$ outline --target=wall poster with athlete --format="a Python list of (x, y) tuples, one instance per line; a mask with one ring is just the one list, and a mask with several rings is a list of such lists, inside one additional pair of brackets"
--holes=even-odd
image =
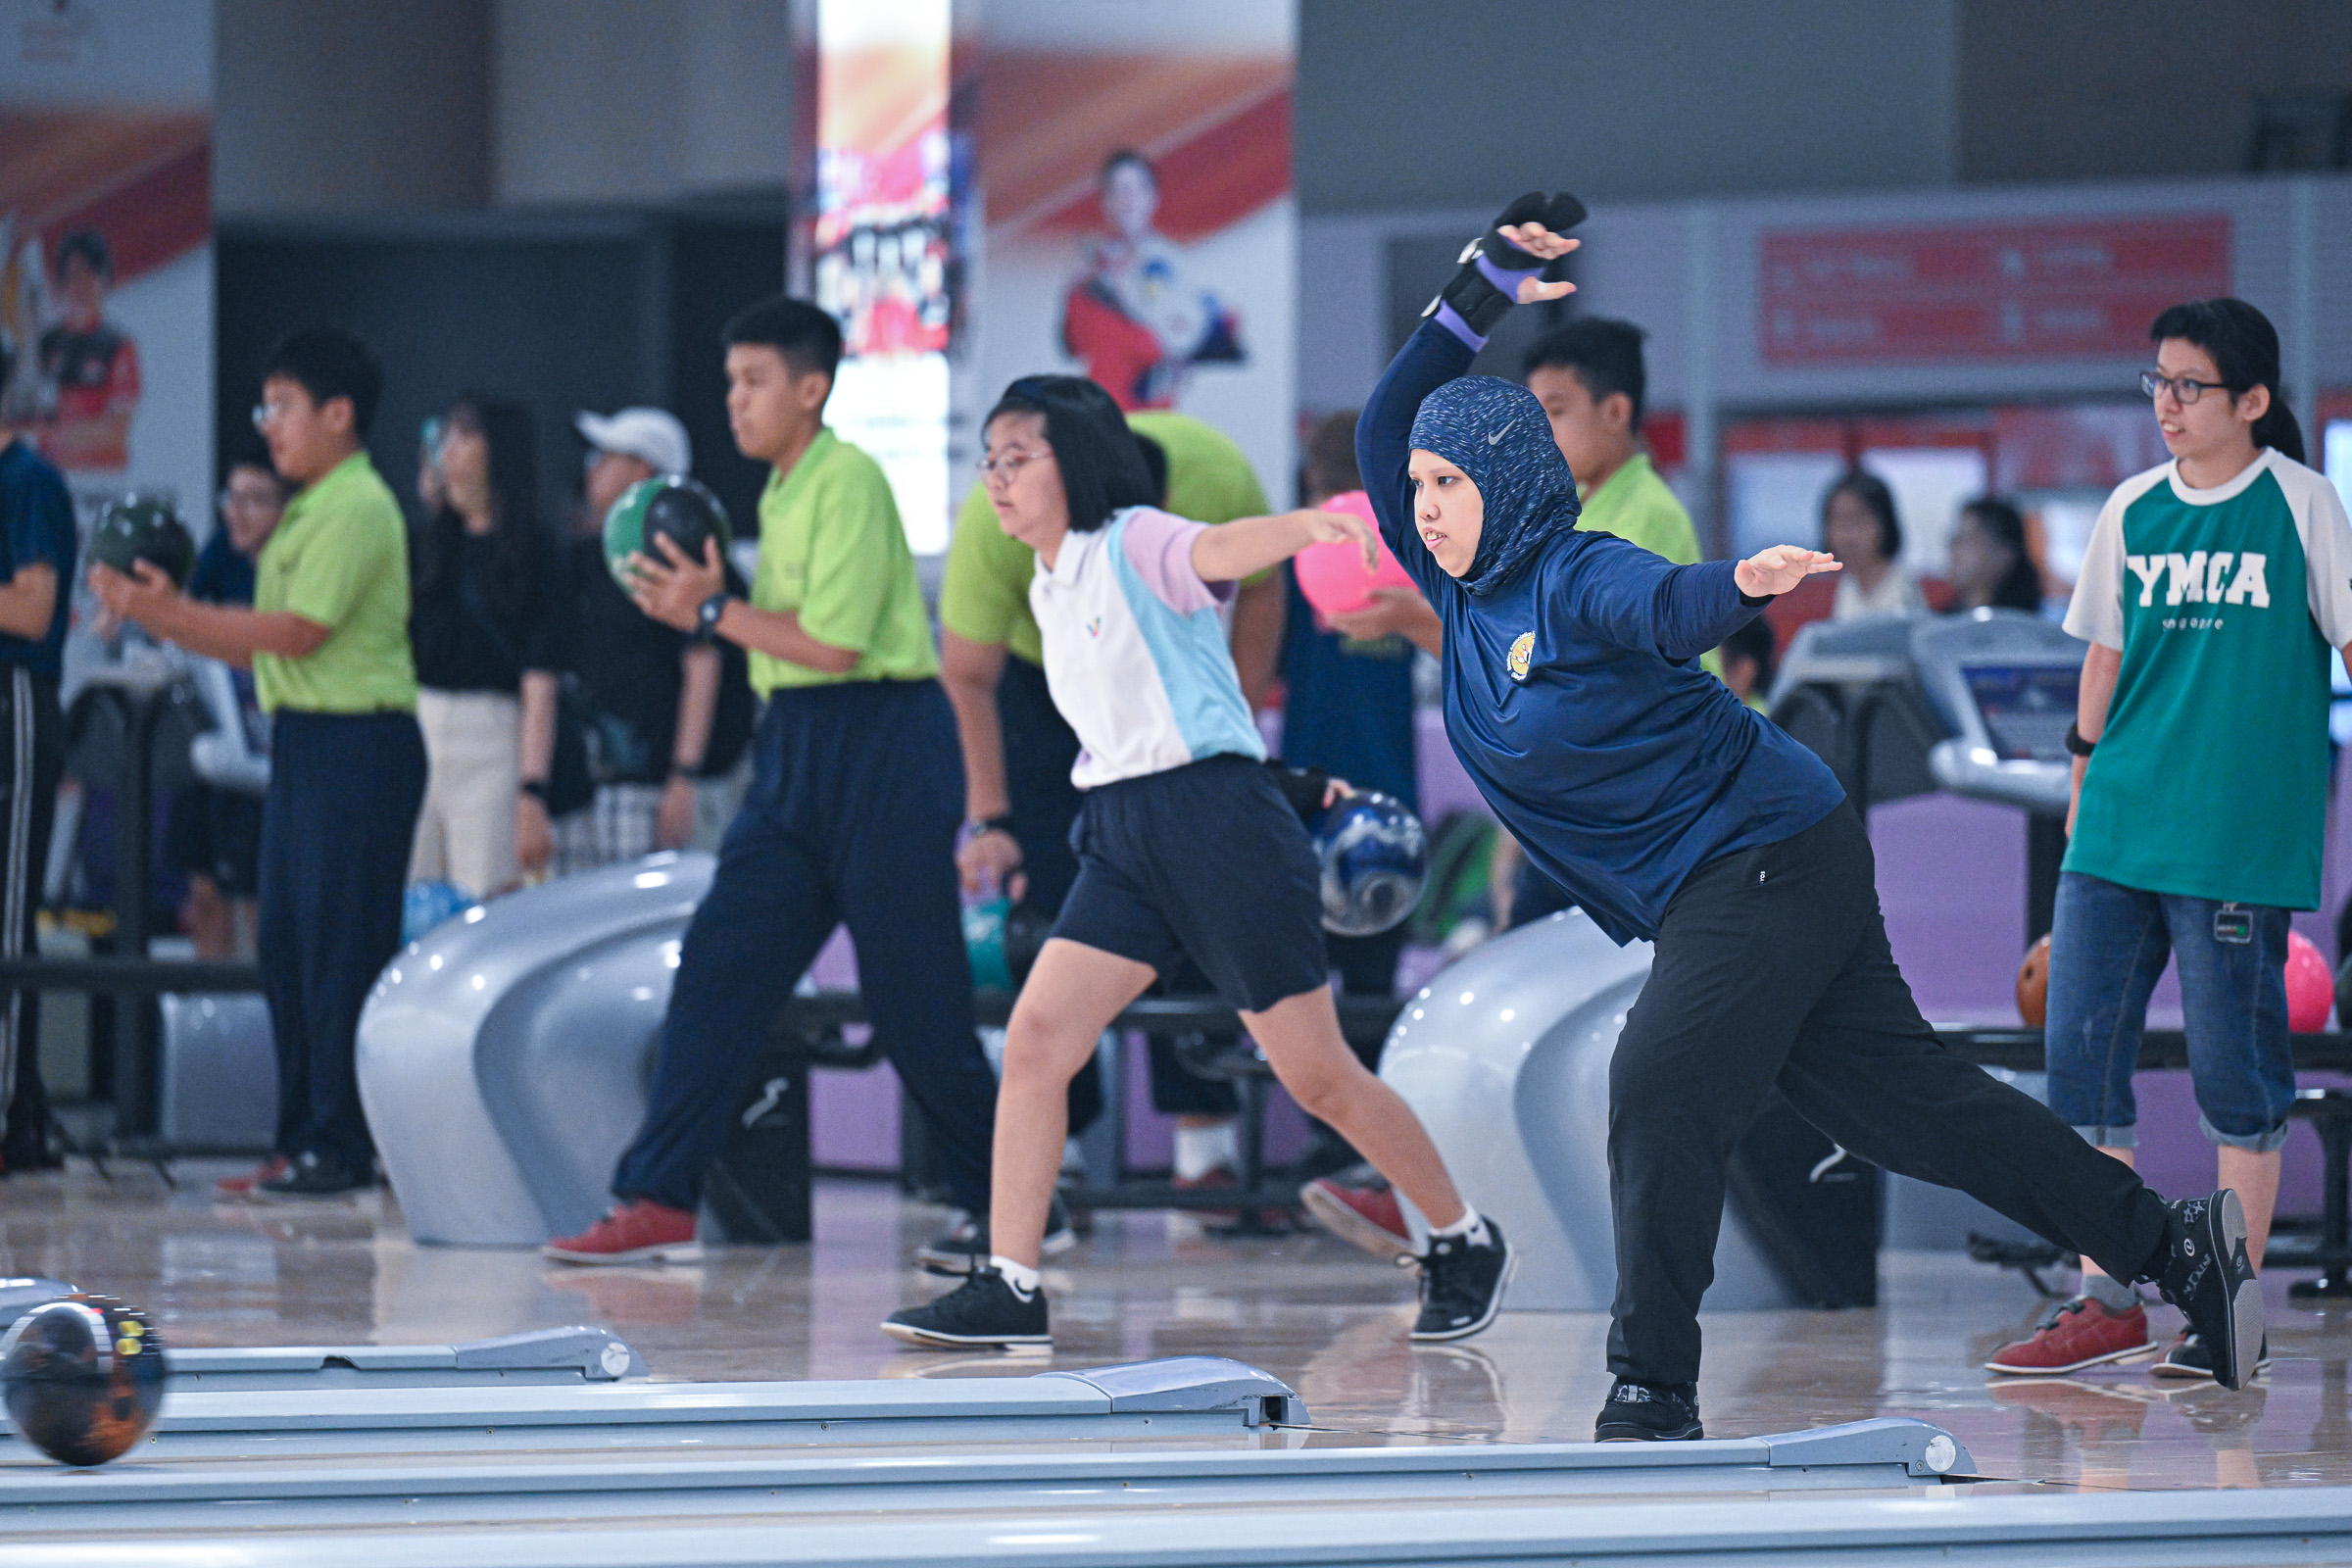
[(214, 314), (210, 200), (212, 35), (210, 8), (158, 0), (61, 0), (0, 9), (0, 422), (34, 442), (66, 473), (85, 515), (124, 491), (168, 492), (200, 534), (211, 511)]
[(975, 417), (1007, 381), (1022, 373), (1056, 369), (1092, 375), (1127, 409), (1181, 409), (1221, 428), (1244, 448), (1270, 492), (1285, 492), (1294, 462), (1296, 216), (1290, 160), (1297, 24), (1294, 0), (1198, 0), (1182, 7), (1103, 6), (1089, 0), (1032, 0), (982, 12), (974, 129), (981, 224), (973, 292)]

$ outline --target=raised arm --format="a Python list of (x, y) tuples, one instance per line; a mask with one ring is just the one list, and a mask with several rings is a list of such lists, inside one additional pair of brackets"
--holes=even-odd
[(1370, 533), (1356, 515), (1304, 508), (1281, 514), (1240, 519), (1204, 529), (1195, 537), (1190, 551), (1193, 568), (1204, 582), (1237, 581), (1288, 560), (1313, 544), (1333, 542), (1355, 543), (1362, 551), (1367, 571), (1377, 569), (1379, 562)]
[(1584, 205), (1571, 195), (1528, 193), (1507, 207), (1488, 233), (1465, 248), (1457, 273), (1426, 310), (1424, 319), (1384, 374), (1360, 416), (1356, 435), (1358, 466), (1383, 534), (1396, 556), (1429, 595), (1445, 575), (1419, 542), (1412, 524), (1412, 490), (1407, 472), (1411, 427), (1422, 401), (1438, 387), (1466, 373), (1490, 332), (1514, 304), (1560, 298), (1573, 291), (1574, 284), (1545, 275), (1550, 265), (1580, 245), (1564, 233), (1585, 218)]

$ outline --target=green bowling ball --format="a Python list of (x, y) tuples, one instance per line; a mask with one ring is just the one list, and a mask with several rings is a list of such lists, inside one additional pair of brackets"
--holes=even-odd
[(621, 494), (604, 519), (604, 547), (609, 568), (624, 590), (632, 586), (629, 557), (639, 553), (657, 561), (664, 559), (654, 542), (658, 536), (668, 536), (691, 561), (703, 561), (705, 541), (715, 538), (723, 555), (731, 537), (723, 505), (707, 487), (684, 475), (659, 475), (639, 481)]
[(177, 586), (184, 587), (193, 567), (197, 549), (193, 538), (167, 499), (131, 494), (108, 505), (93, 532), (88, 547), (88, 559), (128, 575), (135, 575), (134, 564), (142, 559), (158, 566)]

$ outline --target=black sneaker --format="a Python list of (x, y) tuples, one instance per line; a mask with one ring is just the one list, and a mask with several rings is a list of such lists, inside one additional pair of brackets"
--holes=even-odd
[(2216, 1383), (2229, 1390), (2242, 1387), (2254, 1374), (2265, 1339), (2262, 1293), (2247, 1258), (2243, 1210), (2233, 1191), (2224, 1189), (2205, 1199), (2173, 1201), (2156, 1284), (2164, 1298), (2183, 1312), (2189, 1332), (2206, 1343)]
[[(2207, 1343), (2195, 1332), (2183, 1332), (2165, 1354), (2150, 1370), (2152, 1375), (2161, 1378), (2211, 1380), (2214, 1376), (2213, 1358)], [(2263, 1338), (2250, 1375), (2258, 1375), (2271, 1367), (2266, 1334)]]
[[(967, 1215), (951, 1230), (915, 1252), (915, 1261), (927, 1272), (950, 1277), (967, 1276), (992, 1255), (987, 1218)], [(1041, 1249), (1041, 1257), (1054, 1257), (1072, 1250), (1078, 1243), (1067, 1207), (1058, 1194), (1052, 1200)]]
[(1650, 1385), (1619, 1377), (1595, 1422), (1595, 1442), (1690, 1441), (1704, 1437), (1697, 1402), (1695, 1385)]
[(1470, 1337), (1490, 1325), (1498, 1312), (1503, 1293), (1515, 1268), (1515, 1259), (1494, 1220), (1487, 1217), (1483, 1222), (1488, 1235), (1484, 1244), (1474, 1245), (1464, 1237), (1432, 1238), (1429, 1250), (1417, 1258), (1398, 1258), (1399, 1264), (1419, 1263), (1422, 1308), (1409, 1337), (1414, 1342), (1444, 1342)]
[(276, 1178), (254, 1185), (251, 1198), (262, 1202), (326, 1200), (350, 1196), (372, 1186), (372, 1173), (353, 1169), (337, 1160), (313, 1152), (304, 1152)]
[(956, 1290), (924, 1305), (896, 1311), (879, 1325), (886, 1335), (919, 1348), (1051, 1345), (1047, 1303), (1042, 1289), (1024, 1295), (993, 1267), (981, 1266), (971, 1270)]

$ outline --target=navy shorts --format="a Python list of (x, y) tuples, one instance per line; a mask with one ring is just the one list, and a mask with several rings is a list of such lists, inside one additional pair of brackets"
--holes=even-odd
[(1071, 836), (1080, 870), (1051, 935), (1152, 965), (1165, 979), (1189, 956), (1228, 1006), (1259, 1012), (1281, 1001), (1328, 984), (1328, 965), (1320, 919), (1319, 869), (1307, 833), (1260, 761), (1228, 754), (1088, 790)]

